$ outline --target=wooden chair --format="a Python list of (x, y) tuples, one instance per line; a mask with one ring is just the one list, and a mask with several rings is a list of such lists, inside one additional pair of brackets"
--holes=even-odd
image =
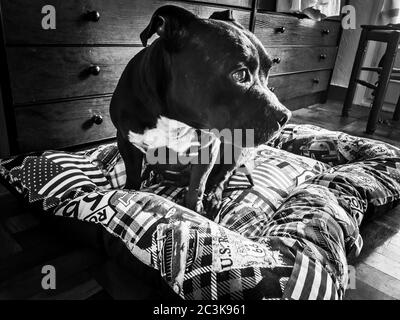
[[(400, 41), (400, 25), (388, 25), (384, 26), (362, 25), (362, 32), (350, 80), (349, 86), (342, 111), (342, 116), (347, 117), (352, 106), (357, 84), (359, 84), (374, 90), (374, 98), (367, 125), (366, 132), (371, 135), (375, 132), (378, 119), (388, 87), (390, 80), (396, 80), (400, 81), (400, 69), (393, 68)], [(362, 67), (367, 48), (368, 41), (374, 41), (386, 43), (387, 45), (386, 51), (378, 67)], [(379, 79), (377, 84), (372, 84), (358, 78), (361, 71), (378, 72)], [(400, 96), (392, 119), (396, 121), (400, 120)]]

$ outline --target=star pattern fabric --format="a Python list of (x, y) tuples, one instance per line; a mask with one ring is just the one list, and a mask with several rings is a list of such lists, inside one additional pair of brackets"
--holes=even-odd
[(61, 166), (49, 161), (44, 157), (27, 157), (21, 167), (15, 168), (10, 172), (15, 178), (20, 180), (23, 185), (28, 189), (29, 197), (29, 202), (34, 202), (45, 198), (48, 193), (41, 193), (39, 192), (45, 184), (46, 184), (50, 181), (56, 176), (65, 171)]

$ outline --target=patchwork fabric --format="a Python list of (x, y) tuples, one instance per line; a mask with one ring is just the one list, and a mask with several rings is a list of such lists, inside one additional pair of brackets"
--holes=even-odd
[(331, 131), (323, 129), (319, 127), (310, 125), (298, 125), (290, 124), (285, 127), (280, 135), (273, 141), (269, 143), (273, 147), (291, 152), (292, 153), (313, 158), (332, 165), (338, 165), (353, 162), (363, 161), (375, 158), (392, 157), (398, 157), (399, 149), (383, 142), (359, 137), (352, 136), (342, 132)]
[(339, 166), (334, 169), (329, 170), (323, 174), (307, 181), (306, 183), (328, 187), (339, 203), (341, 207), (345, 209), (359, 227), (366, 213), (371, 217), (376, 213), (389, 209), (395, 205), (400, 201), (400, 181), (399, 176), (400, 162), (400, 158), (375, 158), (373, 160)]
[(358, 254), (362, 248), (362, 238), (358, 229), (363, 220), (379, 210), (385, 210), (400, 203), (400, 149), (377, 141), (353, 137), (339, 132), (332, 132), (311, 126), (289, 126), (271, 143), (274, 147), (264, 145), (258, 148), (251, 162), (254, 186), (250, 185), (242, 169), (235, 173), (224, 192), (222, 207), (214, 222), (181, 206), (186, 189), (165, 185), (160, 177), (150, 174), (144, 180), (140, 191), (122, 190), (126, 179), (125, 167), (115, 143), (77, 153), (50, 151), (0, 160), (0, 179), (32, 205), (59, 216), (81, 220), (100, 225), (134, 256), (147, 266), (157, 270), (160, 275), (179, 296), (185, 299), (342, 299), (348, 283), (348, 269), (346, 257), (350, 254)]
[(324, 175), (316, 178), (320, 184), (337, 189), (345, 189), (350, 185), (357, 189), (358, 185), (364, 187), (358, 191), (366, 193), (361, 195), (368, 205), (368, 210), (374, 211), (380, 207), (396, 202), (400, 197), (399, 178), (398, 174), (400, 153), (399, 149), (383, 142), (352, 136), (345, 133), (325, 130), (321, 128), (309, 125), (287, 125), (281, 134), (271, 144), (278, 148), (297, 154), (311, 157), (335, 166)]
[(255, 167), (251, 173), (254, 183), (253, 187), (249, 188), (246, 178), (240, 173), (234, 175), (230, 180), (224, 195), (225, 196), (222, 208), (215, 221), (218, 223), (247, 237), (256, 237), (262, 232), (274, 213), (282, 204), (296, 186), (301, 184), (307, 180), (327, 170), (331, 166), (312, 159), (297, 156), (287, 152), (277, 150), (264, 145), (258, 148), (254, 161)]
[[(143, 192), (109, 191), (91, 193), (75, 198), (67, 199), (54, 210), (56, 215), (102, 224), (112, 235), (120, 238), (134, 255), (145, 264), (157, 270), (178, 295), (186, 299), (207, 299), (230, 300), (255, 299), (281, 299), (284, 293), (285, 284), (295, 282), (299, 275), (295, 272), (296, 261), (290, 251), (282, 248), (282, 242), (265, 238), (262, 242), (254, 242), (209, 220), (204, 217), (159, 196)], [(335, 298), (337, 289), (329, 274), (316, 262), (310, 263), (306, 272), (312, 272), (317, 267), (318, 275), (327, 280), (312, 286), (316, 292), (315, 297)], [(289, 298), (297, 298), (286, 289), (285, 295)]]

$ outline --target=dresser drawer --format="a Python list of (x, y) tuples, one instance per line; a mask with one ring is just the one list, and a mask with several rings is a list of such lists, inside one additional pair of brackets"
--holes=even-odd
[[(139, 36), (148, 24), (153, 13), (158, 7), (167, 4), (175, 4), (185, 8), (203, 17), (209, 17), (213, 12), (223, 10), (217, 7), (200, 5), (195, 3), (165, 1), (159, 0), (39, 0), (1, 0), (4, 21), (6, 44), (26, 44), (30, 45), (41, 44), (141, 44)], [(44, 16), (41, 12), (44, 5), (53, 5), (56, 9), (56, 30), (43, 30), (41, 21)], [(235, 10), (234, 15), (236, 19), (248, 28), (250, 19), (250, 11), (240, 10)], [(96, 11), (100, 14), (100, 18), (97, 22), (89, 20), (84, 14), (88, 11)]]
[(288, 100), (297, 97), (304, 96), (310, 94), (327, 90), (329, 84), (331, 73), (330, 69), (325, 71), (320, 71), (299, 73), (295, 74), (278, 76), (272, 76), (269, 81), (269, 87), (274, 91), (278, 98), (282, 101)]
[(15, 104), (31, 103), (31, 102), (109, 93), (113, 93), (117, 83), (124, 69), (132, 57), (143, 48), (116, 47), (15, 47), (7, 49), (9, 64), (11, 84)]
[[(92, 99), (32, 106), (15, 108), (18, 141), (21, 152), (25, 152), (55, 148), (62, 148), (96, 141), (115, 137), (116, 131), (109, 116), (109, 110), (110, 98), (104, 98), (100, 99)], [(102, 121), (98, 118), (94, 118), (94, 116), (102, 116)], [(94, 123), (95, 119), (99, 124)]]
[(306, 71), (328, 69), (333, 69), (335, 63), (337, 51), (337, 47), (275, 47), (271, 48), (267, 48), (267, 51), (274, 63), (270, 73), (275, 74), (285, 73)]
[(280, 14), (257, 13), (256, 18), (255, 29), (254, 33), (266, 47), (282, 45), (303, 45), (326, 46), (336, 46), (338, 42), (340, 31), (340, 22), (327, 20), (319, 22), (314, 21), (310, 19), (301, 19), (292, 16)]

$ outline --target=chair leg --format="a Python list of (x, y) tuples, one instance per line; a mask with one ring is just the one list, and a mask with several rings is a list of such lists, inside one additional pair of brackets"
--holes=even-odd
[(388, 42), (382, 71), (380, 75), (378, 88), (377, 88), (375, 96), (372, 107), (370, 112), (366, 130), (367, 134), (373, 134), (376, 129), (378, 119), (384, 100), (388, 87), (392, 70), (394, 65), (396, 54), (397, 54), (398, 38)]
[(366, 52), (367, 46), (367, 38), (368, 30), (363, 29), (360, 39), (352, 71), (348, 89), (346, 95), (342, 111), (342, 116), (347, 117), (352, 106), (356, 90), (357, 85), (356, 80), (360, 73)]
[(400, 96), (399, 99), (398, 99), (396, 107), (393, 118), (394, 121), (399, 121), (400, 119)]

